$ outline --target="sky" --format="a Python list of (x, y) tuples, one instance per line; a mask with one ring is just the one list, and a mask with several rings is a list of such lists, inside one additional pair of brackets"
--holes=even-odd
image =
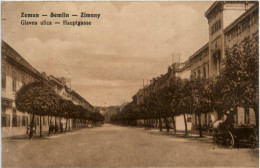
[[(53, 75), (57, 77), (62, 77), (71, 78), (71, 88), (77, 92), (94, 106), (103, 106), (118, 105), (132, 100), (132, 96), (143, 86), (143, 80), (146, 82), (151, 79), (167, 72), (168, 67), (174, 62), (184, 62), (201, 47), (208, 42), (208, 23), (204, 13), (213, 3), (204, 1), (202, 2), (2, 2), (2, 39), (12, 47), (34, 67), (40, 72), (45, 72), (49, 75)], [(73, 21), (91, 21), (91, 26), (77, 26), (59, 25), (43, 26), (21, 25), (21, 20), (36, 21), (48, 20), (53, 22), (66, 20)], [(49, 17), (51, 12), (57, 13), (78, 14), (82, 12), (97, 14), (101, 14), (99, 19), (95, 18), (82, 18), (78, 17), (60, 18), (53, 18)], [(21, 18), (21, 12), (30, 13), (47, 14), (47, 17), (31, 18)]]

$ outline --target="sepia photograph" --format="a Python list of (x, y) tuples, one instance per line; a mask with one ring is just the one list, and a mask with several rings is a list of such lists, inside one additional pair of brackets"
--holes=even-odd
[(109, 168), (166, 167), (259, 167), (259, 1), (98, 1), (11, 1), (3, 0), (1, 6), (1, 167), (6, 168), (88, 168), (103, 167)]

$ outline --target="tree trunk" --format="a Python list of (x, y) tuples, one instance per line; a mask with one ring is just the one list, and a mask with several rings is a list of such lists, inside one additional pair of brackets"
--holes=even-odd
[(254, 106), (253, 108), (255, 113), (256, 125), (257, 131), (257, 135), (259, 135), (259, 107), (258, 106)]
[(164, 118), (165, 124), (167, 131), (168, 132), (169, 132), (169, 128), (168, 121), (166, 118)]
[(66, 120), (65, 133), (67, 130), (67, 129), (68, 117)]
[(40, 137), (42, 137), (42, 118), (40, 114)]
[(159, 119), (159, 124), (160, 132), (162, 132), (162, 122), (160, 117)]
[(48, 137), (50, 133), (50, 124), (52, 120), (52, 115), (49, 122), (49, 115), (48, 117), (49, 126)]
[(176, 135), (177, 130), (176, 132), (176, 125), (174, 116), (172, 116), (173, 126), (173, 128)]
[(60, 133), (62, 131), (61, 124), (61, 117), (59, 117), (60, 123), (59, 122), (60, 129)]
[(35, 114), (33, 114), (31, 123), (30, 128), (30, 139), (31, 139), (33, 135), (33, 131), (34, 121)]
[(201, 114), (198, 115), (199, 119), (199, 129), (200, 137), (202, 137), (202, 133), (201, 120)]
[(56, 117), (55, 115), (55, 124), (54, 128), (55, 130), (55, 134), (57, 132), (56, 125), (57, 127)]
[(188, 135), (187, 124), (186, 116), (185, 113), (183, 113), (185, 126), (185, 135)]

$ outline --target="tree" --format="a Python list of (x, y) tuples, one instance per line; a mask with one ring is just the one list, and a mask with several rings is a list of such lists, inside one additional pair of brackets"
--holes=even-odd
[(258, 40), (251, 38), (245, 38), (241, 43), (237, 44), (230, 48), (226, 50), (225, 66), (223, 70), (217, 80), (216, 86), (222, 86), (215, 89), (215, 94), (218, 95), (218, 102), (215, 107), (215, 108), (224, 112), (227, 111), (232, 111), (231, 109), (237, 110), (237, 106), (245, 106), (243, 105), (249, 106), (253, 108), (255, 113), (257, 129), (259, 125), (259, 92), (259, 77), (258, 79), (259, 71), (259, 57), (258, 59), (259, 51), (259, 47)]
[(161, 114), (158, 115), (160, 116), (164, 119), (167, 132), (169, 132), (169, 123), (167, 118), (171, 116), (171, 110), (172, 94), (168, 86), (167, 86), (157, 90), (155, 96), (156, 94), (156, 100), (155, 102), (158, 110), (156, 111)]
[(172, 79), (170, 83), (170, 88), (173, 95), (172, 98), (171, 106), (172, 112), (172, 117), (174, 128), (175, 134), (176, 132), (175, 116), (177, 116), (183, 114), (184, 118), (185, 130), (185, 134), (187, 135), (188, 133), (187, 128), (186, 113), (188, 113), (184, 110), (188, 107), (185, 106), (187, 105), (183, 103), (182, 99), (184, 95), (183, 89), (184, 87), (185, 81), (180, 78), (175, 77), (175, 78)]
[(211, 100), (209, 95), (210, 91), (209, 92), (210, 87), (209, 86), (209, 82), (205, 79), (193, 79), (191, 80), (186, 82), (182, 90), (183, 95), (180, 103), (183, 108), (182, 108), (184, 111), (184, 113), (193, 114), (193, 113), (198, 116), (199, 120), (199, 125), (200, 137), (202, 137), (202, 133), (201, 116), (202, 113), (206, 114), (207, 113), (211, 111)]
[(60, 99), (59, 104), (59, 112), (60, 116), (61, 116), (67, 119), (66, 120), (65, 132), (67, 131), (67, 127), (69, 118), (73, 117), (73, 115), (72, 115), (75, 109), (75, 107), (74, 103), (70, 100)]
[(161, 119), (160, 110), (159, 110), (157, 105), (156, 102), (156, 92), (152, 91), (149, 94), (149, 96), (146, 96), (144, 99), (144, 104), (147, 112), (143, 115), (148, 115), (149, 119), (154, 119), (159, 120), (159, 127), (161, 132), (162, 130), (162, 126)]
[(91, 119), (95, 125), (96, 124), (99, 122), (103, 122), (104, 121), (104, 117), (100, 112), (94, 111), (96, 112), (91, 113)]
[[(30, 126), (30, 139), (33, 135), (33, 131), (34, 119), (35, 115), (45, 116), (46, 115), (52, 115), (57, 113), (60, 98), (56, 93), (49, 83), (45, 81), (39, 81), (41, 82), (36, 82), (30, 83), (21, 87), (21, 88), (17, 93), (15, 98), (16, 106), (18, 110), (23, 112), (27, 112), (33, 115), (32, 118)], [(40, 136), (42, 136), (41, 122), (40, 125)]]

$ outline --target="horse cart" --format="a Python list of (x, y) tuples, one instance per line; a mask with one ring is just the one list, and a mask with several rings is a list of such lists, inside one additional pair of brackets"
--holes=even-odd
[(214, 129), (213, 132), (213, 143), (215, 143), (219, 145), (223, 145), (228, 147), (230, 148), (242, 146), (247, 146), (251, 148), (255, 148), (256, 147), (258, 143), (258, 139), (257, 130), (255, 126), (247, 125), (238, 125), (232, 124), (228, 125), (220, 124), (220, 126)]

